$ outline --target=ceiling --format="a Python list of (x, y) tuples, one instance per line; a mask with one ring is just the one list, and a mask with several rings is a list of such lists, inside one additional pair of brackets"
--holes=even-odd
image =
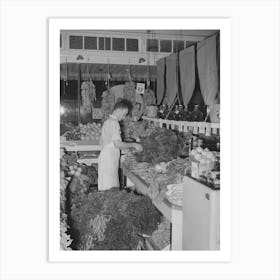
[[(90, 30), (81, 29), (73, 31), (77, 32), (94, 33), (98, 31), (99, 33), (101, 32), (113, 34), (130, 34), (130, 33), (134, 35), (136, 34), (143, 35), (150, 37), (162, 36), (166, 35), (167, 36), (172, 36), (187, 40), (190, 39), (190, 41), (200, 41), (219, 32), (219, 30), (213, 30), (207, 29), (199, 30), (189, 29), (175, 30), (171, 29), (167, 30), (168, 29), (156, 30), (147, 30), (135, 29), (111, 30), (107, 29), (101, 30), (102, 29), (94, 30)], [(72, 31), (70, 30), (66, 30), (70, 32)]]
[[(108, 71), (108, 64), (103, 64), (84, 63), (80, 64), (81, 70), (81, 80), (87, 80), (90, 78), (93, 80), (106, 80)], [(143, 81), (147, 80), (156, 81), (156, 66), (132, 65), (130, 65), (130, 72), (133, 79), (137, 81)], [(77, 80), (78, 76), (79, 63), (64, 63), (60, 65), (60, 79)], [(129, 67), (128, 65), (114, 64), (110, 64), (109, 69), (110, 74), (113, 81), (128, 81), (128, 73)]]

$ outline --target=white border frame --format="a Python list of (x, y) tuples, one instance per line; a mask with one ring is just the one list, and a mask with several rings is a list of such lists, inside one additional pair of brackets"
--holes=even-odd
[[(231, 261), (231, 20), (228, 18), (196, 19), (184, 18), (145, 18), (144, 20), (140, 18), (114, 18), (114, 24), (106, 18), (84, 19), (67, 19), (51, 18), (49, 21), (49, 261), (54, 262), (117, 262), (156, 262), (190, 262), (227, 262)], [(221, 225), (221, 251), (215, 251), (106, 251), (60, 251), (60, 242), (59, 193), (59, 122), (60, 111), (59, 78), (60, 49), (59, 44), (60, 37), (59, 35), (60, 29), (99, 29), (95, 26), (100, 26), (104, 29), (128, 29), (127, 26), (131, 29), (149, 29), (220, 29), (220, 65), (221, 81), (220, 85), (221, 91), (221, 144), (222, 148), (221, 157), (222, 168), (221, 181), (221, 215), (220, 219)]]

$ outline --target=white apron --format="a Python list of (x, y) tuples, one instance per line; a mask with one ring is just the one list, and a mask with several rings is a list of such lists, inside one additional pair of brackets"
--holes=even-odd
[(113, 140), (121, 140), (118, 121), (111, 117), (104, 123), (101, 136), (102, 148), (99, 156), (98, 163), (98, 190), (102, 190), (101, 191), (110, 189), (113, 187), (119, 187), (119, 180), (118, 171), (120, 155), (120, 150), (114, 147)]

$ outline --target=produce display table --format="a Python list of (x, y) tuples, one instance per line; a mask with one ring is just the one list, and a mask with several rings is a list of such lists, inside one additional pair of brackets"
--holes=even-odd
[[(170, 202), (166, 200), (160, 201), (156, 200), (152, 200), (154, 205), (172, 224), (172, 230), (171, 237), (172, 235), (171, 246), (171, 250), (182, 250), (182, 207), (174, 207)], [(148, 187), (144, 180), (130, 171), (125, 165), (122, 165), (122, 171), (127, 180), (127, 187), (131, 187), (134, 186), (138, 192), (144, 195), (148, 195)]]
[(67, 151), (100, 151), (101, 149), (101, 147), (100, 146), (96, 144), (91, 141), (84, 141), (78, 140), (76, 141), (66, 141), (60, 142), (60, 147), (64, 147)]
[[(64, 148), (69, 152), (98, 152), (102, 149), (101, 148), (100, 146), (95, 144), (91, 141), (61, 141), (60, 143), (60, 147)], [(79, 157), (78, 162), (83, 163), (90, 165), (92, 163), (97, 163), (99, 159), (95, 158), (80, 158)]]

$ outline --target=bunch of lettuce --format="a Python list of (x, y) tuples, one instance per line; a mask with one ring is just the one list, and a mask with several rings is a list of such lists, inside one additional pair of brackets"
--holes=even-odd
[(163, 128), (157, 128), (153, 133), (146, 137), (140, 138), (143, 149), (142, 153), (136, 153), (136, 160), (139, 162), (158, 163), (163, 162), (167, 162), (182, 155), (186, 150), (187, 145), (183, 137), (179, 134), (174, 131)]

